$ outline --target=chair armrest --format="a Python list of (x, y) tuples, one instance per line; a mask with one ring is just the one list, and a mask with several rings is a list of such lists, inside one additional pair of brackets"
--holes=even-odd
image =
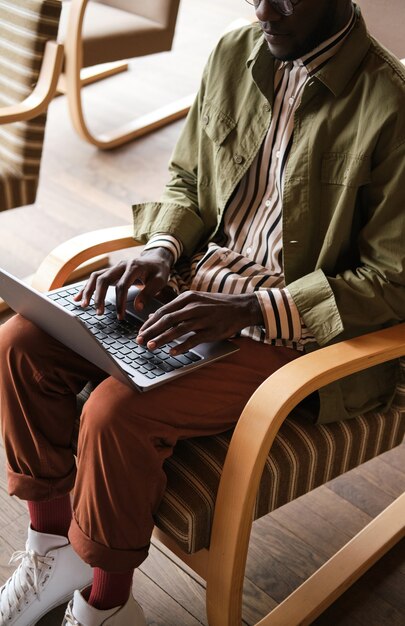
[(96, 256), (142, 244), (134, 240), (132, 225), (121, 226), (98, 230), (76, 236), (56, 247), (42, 262), (32, 280), (32, 285), (40, 291), (47, 291), (64, 285), (71, 274), (78, 266)]
[(249, 535), (254, 504), (262, 473), (268, 453), (280, 427), (293, 408), (308, 395), (319, 388), (350, 374), (401, 356), (405, 354), (405, 322), (396, 326), (368, 334), (320, 349), (293, 361), (281, 368), (262, 383), (249, 400), (242, 413), (232, 438), (221, 477), (217, 498), (210, 547), (210, 551), (220, 551), (221, 557), (220, 561), (213, 559), (211, 575), (221, 589), (222, 563), (230, 561), (235, 550), (243, 554)]
[[(265, 461), (273, 441), (282, 423), (295, 407), (308, 395), (326, 385), (356, 372), (399, 357), (405, 354), (405, 322), (401, 324), (328, 346), (294, 360), (278, 370), (263, 382), (251, 397), (244, 409), (236, 427), (230, 446), (222, 476), (224, 481), (229, 471), (233, 474), (243, 462), (246, 471), (245, 460), (251, 462), (251, 481), (255, 478), (259, 481)], [(235, 466), (231, 469), (226, 467), (227, 463)]]
[(38, 80), (36, 85), (32, 92), (23, 102), (9, 106), (0, 108), (0, 123), (5, 124), (32, 119), (38, 116), (46, 110), (56, 91), (58, 79), (62, 68), (64, 52), (64, 46), (53, 41), (47, 41), (43, 59)]

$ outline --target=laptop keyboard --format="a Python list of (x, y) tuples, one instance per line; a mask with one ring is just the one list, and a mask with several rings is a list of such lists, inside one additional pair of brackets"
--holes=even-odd
[(106, 349), (114, 357), (132, 367), (149, 379), (154, 379), (164, 374), (181, 368), (194, 362), (201, 360), (200, 356), (193, 351), (189, 351), (175, 357), (170, 354), (170, 349), (176, 346), (176, 342), (171, 342), (152, 352), (145, 347), (138, 345), (135, 341), (140, 325), (130, 319), (118, 320), (116, 316), (116, 307), (109, 303), (105, 303), (105, 313), (101, 316), (97, 316), (94, 308), (82, 309), (79, 304), (72, 301), (72, 297), (78, 293), (76, 287), (48, 294), (50, 299), (77, 315)]

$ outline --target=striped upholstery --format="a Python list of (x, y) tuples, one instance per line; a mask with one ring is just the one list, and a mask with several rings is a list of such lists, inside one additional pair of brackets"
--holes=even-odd
[[(345, 421), (315, 426), (299, 415), (288, 418), (279, 431), (266, 462), (255, 507), (255, 519), (260, 517), (322, 484), (401, 443), (405, 430), (405, 357), (401, 362), (403, 374), (391, 409), (386, 413), (372, 413)], [(156, 518), (156, 525), (171, 536), (185, 552), (193, 553), (209, 545), (209, 540), (215, 500), (222, 469), (232, 433), (228, 432), (218, 436), (195, 438), (178, 443), (173, 456), (164, 464), (168, 479), (167, 488)], [(80, 409), (90, 390), (88, 387), (78, 400)]]
[[(0, 107), (12, 105), (22, 101), (30, 94), (37, 81), (46, 41), (50, 39), (56, 40), (61, 8), (61, 0), (0, 0)], [(13, 123), (0, 126), (0, 211), (35, 202), (45, 126), (46, 114), (42, 114), (35, 119), (30, 121)]]

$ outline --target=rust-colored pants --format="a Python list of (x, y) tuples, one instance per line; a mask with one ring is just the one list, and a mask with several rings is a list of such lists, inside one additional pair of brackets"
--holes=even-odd
[[(45, 501), (70, 493), (74, 486), (73, 518), (69, 533), (70, 541), (77, 552), (87, 563), (111, 571), (121, 571), (136, 567), (146, 558), (154, 523), (153, 519), (165, 488), (166, 480), (162, 465), (179, 439), (222, 432), (234, 426), (247, 400), (260, 383), (274, 371), (301, 353), (285, 348), (277, 348), (242, 338), (237, 340), (240, 350), (226, 358), (146, 393), (140, 393), (111, 377), (40, 330), (20, 316), (16, 316), (0, 328), (1, 410), (2, 431), (7, 455), (9, 493), (26, 500)], [(76, 396), (89, 380), (99, 383), (87, 402), (82, 414), (77, 464), (71, 448), (72, 432), (76, 417)]]

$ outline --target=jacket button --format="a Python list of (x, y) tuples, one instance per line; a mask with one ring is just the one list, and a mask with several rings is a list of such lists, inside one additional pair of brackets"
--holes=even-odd
[(242, 164), (244, 160), (244, 159), (241, 155), (237, 154), (234, 157), (234, 162), (237, 164)]
[(269, 103), (265, 103), (263, 106), (263, 110), (266, 112), (270, 112), (271, 108)]
[(209, 117), (208, 115), (204, 115), (202, 119), (202, 121), (203, 125), (207, 126), (209, 122)]

